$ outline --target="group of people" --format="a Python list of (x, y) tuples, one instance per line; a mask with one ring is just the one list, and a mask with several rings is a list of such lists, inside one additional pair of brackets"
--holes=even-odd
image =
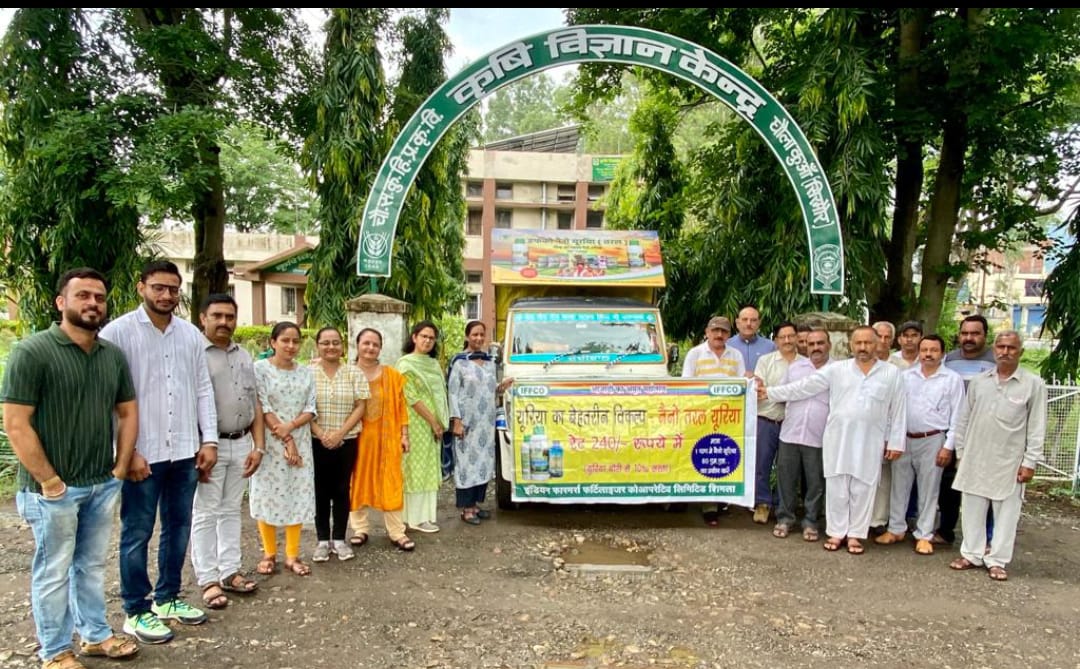
[[(355, 365), (345, 359), (346, 343), (336, 327), (322, 327), (316, 334), (317, 359), (307, 366), (297, 361), (303, 334), (296, 323), (276, 323), (270, 337), (272, 355), (256, 361), (232, 339), (237, 323), (237, 303), (225, 293), (207, 296), (200, 308), (202, 330), (173, 314), (180, 301), (181, 275), (174, 263), (159, 260), (145, 265), (137, 286), (143, 304), (109, 322), (106, 277), (90, 267), (71, 270), (59, 279), (55, 301), (61, 321), (19, 343), (11, 352), (0, 393), (5, 428), (19, 462), (17, 504), (35, 539), (31, 581), (33, 613), (44, 669), (80, 669), (71, 638), (78, 632), (81, 654), (119, 659), (133, 656), (141, 643), (165, 643), (175, 636), (167, 621), (193, 626), (207, 621), (205, 612), (181, 599), (181, 576), (188, 549), (205, 608), (227, 607), (229, 594), (253, 593), (259, 585), (243, 572), (241, 553), (241, 511), (245, 488), (263, 547), (255, 571), (266, 576), (278, 571), (278, 534), (284, 530), (284, 569), (302, 577), (312, 572), (301, 556), (301, 527), (314, 517), (316, 537), (311, 561), (348, 560), (370, 539), (370, 509), (381, 512), (390, 542), (402, 552), (417, 547), (406, 531), (437, 532), (436, 499), (441, 480), (440, 450), (445, 433), (452, 435), (458, 505), (463, 523), (476, 526), (492, 515), (481, 507), (495, 467), (495, 394), (513, 380), (496, 381), (495, 365), (485, 351), (487, 331), (479, 320), (467, 324), (464, 350), (453, 357), (446, 376), (437, 360), (438, 329), (430, 320), (417, 323), (395, 366), (382, 365), (383, 334), (369, 327), (358, 332)], [(126, 634), (115, 634), (106, 620), (104, 589), (105, 564), (116, 505), (120, 504), (120, 578)], [(159, 518), (158, 575), (151, 585), (147, 567), (149, 544)]]
[[(936, 546), (953, 544), (957, 522), (962, 518), (961, 556), (948, 563), (955, 571), (986, 567), (991, 579), (1007, 580), (1024, 490), (1042, 456), (1048, 395), (1042, 379), (1019, 366), (1024, 342), (1015, 330), (998, 331), (987, 347), (988, 323), (981, 315), (968, 316), (960, 323), (959, 348), (948, 352), (944, 339), (936, 334), (924, 334), (921, 323), (908, 320), (897, 329), (888, 321), (855, 328), (849, 336), (852, 359), (831, 360), (829, 334), (821, 325), (780, 323), (771, 340), (759, 335), (760, 314), (752, 305), (737, 314), (735, 337), (729, 319), (718, 315), (707, 322), (704, 341), (686, 356), (682, 376), (744, 376), (754, 378), (758, 397), (754, 522), (766, 525), (775, 511), (774, 537), (786, 538), (795, 526), (800, 503), (802, 538), (818, 542), (822, 510), (825, 518), (825, 550), (862, 554), (871, 533), (881, 546), (905, 542), (911, 526), (917, 554), (932, 555)], [(710, 526), (719, 525), (719, 508), (707, 504), (703, 520)]]

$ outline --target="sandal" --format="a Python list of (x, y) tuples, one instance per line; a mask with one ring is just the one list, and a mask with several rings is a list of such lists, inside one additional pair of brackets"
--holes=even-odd
[(121, 659), (130, 657), (136, 654), (139, 648), (135, 640), (128, 636), (115, 634), (98, 643), (82, 643), (80, 649), (82, 655), (94, 657), (105, 657), (111, 659)]
[(960, 571), (974, 569), (983, 565), (977, 565), (965, 558), (961, 557), (956, 559), (949, 563), (949, 567), (954, 570), (958, 570)]
[(810, 527), (806, 527), (808, 528), (804, 528), (802, 535), (803, 540), (807, 542), (817, 542), (819, 539), (819, 534), (817, 529)]
[(481, 521), (477, 515), (463, 511), (461, 514), (461, 520), (466, 523), (472, 525), (480, 525)]
[(367, 533), (357, 533), (352, 536), (349, 540), (349, 544), (355, 547), (359, 547), (364, 545), (368, 542), (369, 536)]
[(846, 542), (845, 538), (831, 537), (823, 543), (823, 549), (832, 552), (838, 551)]
[(861, 555), (865, 552), (865, 548), (859, 540), (855, 539), (849, 539), (847, 543), (847, 552), (852, 555)]
[(789, 526), (785, 524), (777, 523), (773, 528), (772, 535), (777, 538), (786, 538), (789, 533)]
[(52, 659), (42, 662), (42, 669), (86, 669), (85, 665), (77, 659), (72, 651), (68, 650), (63, 652)]
[(216, 583), (211, 583), (204, 586), (202, 590), (202, 601), (208, 608), (216, 610), (225, 608), (229, 602), (220, 584)]
[(989, 568), (988, 573), (989, 577), (993, 580), (1001, 582), (1008, 580), (1008, 575), (1006, 569), (1000, 566), (993, 566)]
[(222, 589), (226, 591), (243, 594), (251, 593), (257, 589), (258, 585), (256, 581), (246, 578), (241, 572), (236, 572), (231, 575), (221, 580), (220, 584)]
[(297, 575), (303, 577), (311, 575), (311, 568), (303, 562), (299, 557), (291, 560), (286, 560), (284, 564), (285, 568)]
[(475, 512), (477, 518), (481, 520), (487, 520), (492, 518), (492, 513), (485, 509), (477, 508)]
[(256, 569), (256, 573), (262, 575), (271, 575), (277, 573), (277, 560), (276, 555), (272, 556), (264, 556), (258, 563)]
[(397, 540), (390, 539), (391, 543), (396, 546), (399, 551), (410, 552), (414, 550), (416, 546), (414, 541), (407, 537), (403, 537)]

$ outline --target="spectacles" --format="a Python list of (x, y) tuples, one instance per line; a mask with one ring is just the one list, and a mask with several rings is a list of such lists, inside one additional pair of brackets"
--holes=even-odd
[(159, 294), (167, 292), (170, 296), (175, 296), (179, 295), (180, 287), (176, 286), (161, 284), (149, 284), (149, 287), (152, 292)]

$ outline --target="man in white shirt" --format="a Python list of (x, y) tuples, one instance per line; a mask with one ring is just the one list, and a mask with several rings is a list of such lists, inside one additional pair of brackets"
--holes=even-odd
[(827, 365), (800, 381), (771, 388), (758, 387), (759, 397), (780, 401), (807, 399), (825, 390), (829, 390), (830, 406), (823, 439), (823, 467), (826, 480), (826, 531), (830, 538), (824, 544), (825, 550), (836, 551), (846, 543), (848, 552), (856, 555), (864, 553), (862, 541), (867, 537), (875, 487), (880, 476), (882, 455), (890, 462), (898, 458), (905, 447), (905, 395), (899, 369), (876, 358), (876, 333), (868, 326), (859, 326), (852, 332), (850, 343), (855, 358)]
[[(1016, 331), (1006, 330), (995, 335), (993, 350), (997, 361), (995, 369), (978, 374), (969, 382), (966, 400), (962, 406), (955, 445), (956, 458), (958, 462), (954, 488), (962, 493), (962, 537), (961, 556), (950, 563), (951, 569), (964, 570), (986, 565), (991, 580), (1007, 581), (1006, 568), (1012, 558), (1025, 485), (1034, 475), (1036, 466), (1042, 459), (1047, 417), (1047, 390), (1042, 378), (1018, 366), (1023, 350), (1022, 340)], [(993, 537), (987, 552), (986, 515), (991, 507), (995, 521)]]
[[(706, 329), (706, 341), (694, 347), (689, 351), (683, 364), (682, 377), (742, 377), (746, 374), (742, 354), (726, 345), (731, 333), (731, 324), (728, 318), (721, 316), (715, 316), (709, 320)], [(707, 526), (716, 528), (719, 524), (719, 504), (703, 504), (703, 520)]]
[(923, 555), (933, 554), (932, 540), (936, 518), (939, 487), (943, 468), (951, 459), (957, 424), (964, 395), (963, 381), (959, 375), (942, 365), (945, 346), (942, 337), (932, 334), (922, 338), (919, 344), (920, 364), (904, 371), (902, 375), (907, 395), (907, 449), (892, 465), (889, 530), (874, 539), (878, 544), (891, 544), (903, 541), (906, 537), (907, 526), (906, 513), (913, 482), (918, 492), (918, 512), (914, 535), (916, 540), (915, 551)]
[[(212, 385), (205, 355), (203, 334), (191, 323), (172, 316), (179, 302), (181, 275), (176, 265), (168, 261), (155, 261), (145, 265), (137, 288), (144, 304), (108, 324), (99, 335), (121, 348), (130, 366), (139, 408), (139, 432), (128, 480), (124, 482), (121, 495), (120, 573), (123, 604), (127, 617), (123, 630), (144, 643), (165, 643), (175, 636), (163, 620), (173, 620), (186, 625), (205, 623), (205, 613), (180, 599), (181, 578), (189, 541), (194, 493), (199, 479), (207, 480), (217, 458), (218, 426)], [(148, 547), (160, 509), (161, 527), (158, 551), (158, 577), (152, 591), (147, 569)]]
[[(774, 506), (774, 498), (771, 488), (771, 479), (779, 443), (781, 427), (785, 416), (784, 404), (764, 400), (758, 404), (756, 454), (754, 523), (766, 524)], [(791, 363), (803, 358), (796, 351), (796, 328), (792, 322), (783, 322), (774, 329), (774, 339), (777, 349), (758, 358), (755, 370), (755, 376), (762, 379), (768, 385), (778, 385), (784, 377)]]
[[(877, 535), (886, 530), (889, 519), (889, 503), (891, 492), (891, 477), (892, 471), (890, 462), (882, 460), (881, 465), (881, 471), (875, 492), (870, 525), (870, 534)], [(890, 362), (892, 347), (896, 339), (896, 330), (893, 324), (887, 321), (874, 322), (872, 327), (877, 337), (875, 352), (878, 359), (886, 362)]]

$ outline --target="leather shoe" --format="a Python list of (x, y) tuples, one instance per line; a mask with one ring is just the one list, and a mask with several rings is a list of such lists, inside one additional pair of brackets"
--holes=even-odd
[(875, 543), (881, 545), (889, 545), (902, 542), (906, 539), (906, 534), (896, 534), (886, 531), (874, 539)]

